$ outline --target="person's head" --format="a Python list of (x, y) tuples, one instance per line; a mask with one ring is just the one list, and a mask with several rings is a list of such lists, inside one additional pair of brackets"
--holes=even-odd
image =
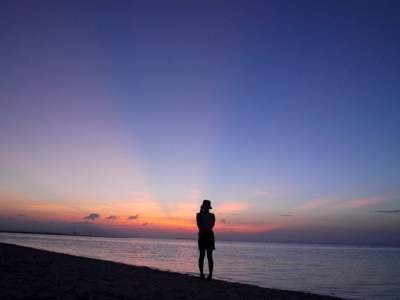
[(209, 200), (203, 200), (203, 203), (200, 208), (201, 208), (201, 211), (207, 211), (213, 208), (211, 206), (211, 201)]

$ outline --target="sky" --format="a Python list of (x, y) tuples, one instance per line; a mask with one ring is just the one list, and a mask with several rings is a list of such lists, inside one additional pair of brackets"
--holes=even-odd
[(58, 1), (1, 1), (0, 6), (0, 230), (11, 230), (110, 235), (140, 237), (197, 238), (195, 217), (204, 198), (211, 200), (216, 222), (214, 229), (216, 239), (273, 242), (339, 243), (400, 245), (400, 1), (392, 1)]

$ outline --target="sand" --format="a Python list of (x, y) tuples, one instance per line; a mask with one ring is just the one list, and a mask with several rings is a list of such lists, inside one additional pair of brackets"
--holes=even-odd
[(307, 293), (280, 290), (263, 288), (252, 285), (235, 283), (218, 280), (203, 281), (196, 277), (183, 274), (162, 271), (146, 267), (142, 267), (51, 252), (13, 245), (0, 243), (0, 299), (192, 299), (232, 299), (307, 300), (326, 300), (341, 299), (336, 297), (316, 295)]

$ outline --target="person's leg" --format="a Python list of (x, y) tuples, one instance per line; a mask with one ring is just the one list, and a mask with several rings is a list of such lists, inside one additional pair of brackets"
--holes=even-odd
[(213, 279), (212, 278), (213, 268), (213, 259), (212, 254), (213, 250), (207, 250), (207, 255), (209, 270), (209, 274), (207, 278), (209, 280)]
[(198, 263), (200, 272), (200, 276), (202, 280), (203, 279), (205, 278), (203, 270), (205, 254), (205, 250), (200, 250), (200, 254)]

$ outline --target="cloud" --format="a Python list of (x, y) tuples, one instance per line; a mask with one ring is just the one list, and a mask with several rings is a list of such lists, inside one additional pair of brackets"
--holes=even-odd
[(371, 205), (391, 200), (393, 198), (385, 197), (372, 197), (370, 198), (366, 198), (349, 201), (335, 206), (333, 207), (341, 209), (344, 208), (356, 208)]
[(25, 217), (27, 215), (22, 214), (18, 214), (17, 217)]
[(177, 228), (177, 230), (182, 230), (182, 228)]
[(122, 192), (126, 193), (131, 194), (141, 199), (151, 199), (154, 197), (151, 194), (145, 193), (140, 192), (131, 190), (123, 190), (120, 192)]
[(369, 211), (369, 213), (400, 213), (400, 210), (379, 210), (377, 211)]
[(128, 217), (127, 220), (134, 220), (139, 218), (139, 214), (138, 214), (134, 216), (133, 215)]
[(148, 223), (143, 223), (142, 226), (144, 226), (148, 225)]
[(236, 213), (244, 211), (250, 208), (254, 205), (253, 203), (243, 202), (225, 202), (221, 204), (215, 209), (219, 212), (222, 211), (226, 213)]
[(105, 218), (105, 220), (114, 220), (119, 218), (116, 216), (111, 215), (111, 216)]
[(295, 215), (286, 214), (282, 214), (279, 216), (284, 217), (292, 217)]
[(83, 219), (87, 219), (94, 220), (100, 217), (99, 214), (92, 213), (91, 215), (90, 213), (90, 215), (83, 218)]
[(295, 210), (308, 210), (316, 208), (323, 206), (325, 206), (330, 203), (333, 202), (333, 199), (329, 198), (321, 198), (323, 199), (318, 199), (314, 201), (303, 204), (299, 206), (292, 208)]
[(188, 197), (191, 201), (193, 203), (199, 203), (201, 199), (201, 190), (197, 189), (191, 189), (190, 193)]
[(222, 223), (226, 223), (228, 221), (226, 219), (222, 219), (221, 222)]

